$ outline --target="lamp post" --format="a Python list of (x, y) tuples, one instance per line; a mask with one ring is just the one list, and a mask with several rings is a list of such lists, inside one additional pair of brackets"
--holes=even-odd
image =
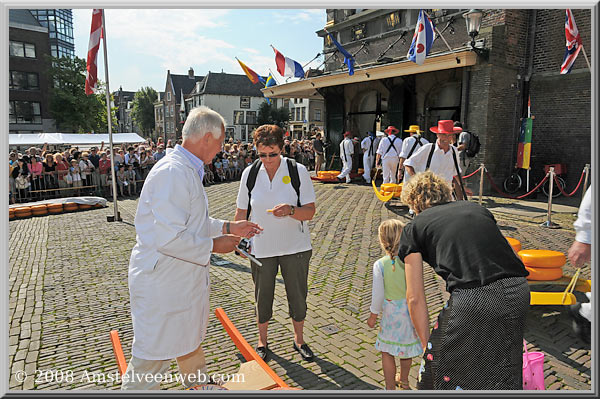
[(475, 9), (471, 9), (471, 10), (463, 14), (464, 19), (465, 18), (467, 30), (468, 35), (471, 37), (471, 49), (476, 51), (475, 42), (475, 37), (478, 36), (481, 24), (483, 13), (482, 11)]

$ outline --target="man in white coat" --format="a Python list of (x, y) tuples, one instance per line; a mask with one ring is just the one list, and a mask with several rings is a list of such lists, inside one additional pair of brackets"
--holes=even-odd
[(400, 131), (393, 126), (389, 126), (385, 131), (389, 137), (381, 139), (378, 147), (376, 164), (380, 165), (380, 160), (383, 170), (383, 183), (397, 183), (396, 178), (399, 161), (399, 156), (401, 152), (402, 144), (402, 138), (395, 136)]
[(142, 190), (135, 218), (136, 242), (131, 254), (129, 268), (129, 287), (134, 336), (132, 347), (132, 357), (122, 381), (122, 389), (160, 389), (160, 380), (168, 371), (172, 359), (176, 358), (184, 386), (189, 387), (208, 382), (207, 369), (201, 343), (205, 337), (209, 314), (209, 266), (211, 253), (225, 253), (233, 251), (241, 237), (251, 237), (262, 231), (259, 226), (248, 221), (228, 222), (209, 217), (207, 197), (202, 184), (205, 163), (210, 162), (223, 145), (225, 122), (219, 114), (206, 107), (199, 107), (192, 110), (182, 130), (183, 141), (151, 168)]
[(363, 164), (364, 172), (363, 177), (367, 184), (371, 184), (371, 173), (372, 167), (374, 163), (380, 139), (379, 137), (376, 137), (376, 133), (369, 131), (367, 137), (364, 138), (361, 143), (361, 148), (363, 152)]
[(351, 180), (350, 175), (352, 167), (352, 157), (354, 153), (354, 144), (351, 138), (351, 132), (347, 130), (344, 134), (344, 138), (340, 144), (340, 157), (342, 161), (342, 171), (336, 178), (340, 180), (345, 178), (346, 183), (350, 183)]
[(418, 125), (410, 125), (408, 130), (403, 131), (410, 133), (409, 137), (404, 139), (402, 143), (402, 148), (401, 152), (399, 156), (398, 175), (398, 181), (405, 183), (409, 180), (409, 175), (404, 173), (404, 162), (409, 158), (424, 145), (429, 143), (429, 141), (421, 136), (422, 131)]

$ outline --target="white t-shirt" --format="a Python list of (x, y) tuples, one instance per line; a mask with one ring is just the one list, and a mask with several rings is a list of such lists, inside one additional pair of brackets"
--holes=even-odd
[[(385, 159), (388, 157), (398, 157), (401, 151), (402, 145), (402, 139), (399, 137), (393, 135), (386, 138), (382, 138), (380, 142), (377, 150), (377, 154), (379, 154), (383, 157), (380, 159)], [(393, 140), (393, 148), (388, 150), (392, 144)]]
[[(400, 154), (400, 158), (407, 159), (410, 152), (414, 145), (416, 141), (416, 134), (403, 140), (402, 145), (402, 149)], [(417, 144), (411, 155), (411, 156), (415, 154), (419, 149), (422, 146), (429, 143), (429, 141), (423, 137), (419, 136), (421, 145)]]
[[(422, 147), (412, 155), (409, 159), (404, 162), (404, 166), (410, 166), (414, 168), (415, 173), (423, 172), (425, 170), (427, 162), (432, 146), (436, 146), (435, 147), (430, 166), (430, 170), (444, 179), (451, 184), (453, 177), (457, 174), (451, 151), (455, 151), (457, 160), (458, 163), (458, 151), (455, 146), (450, 145), (450, 149), (446, 153), (438, 146), (437, 141), (434, 143), (430, 143)], [(458, 167), (462, 174), (462, 170), (459, 163)]]
[[(301, 222), (291, 217), (276, 217), (266, 211), (280, 204), (297, 205), (298, 198), (292, 184), (285, 157), (281, 157), (281, 163), (271, 182), (263, 164), (259, 170), (254, 187), (252, 191), (250, 220), (260, 225), (265, 231), (251, 239), (251, 252), (256, 258), (261, 258), (294, 254), (312, 249), (308, 222)], [(301, 205), (315, 202), (315, 195), (313, 185), (306, 167), (301, 164), (297, 163), (298, 174), (300, 181), (300, 201)], [(248, 206), (248, 192), (246, 184), (251, 167), (249, 166), (242, 173), (237, 201), (237, 208), (246, 210)]]

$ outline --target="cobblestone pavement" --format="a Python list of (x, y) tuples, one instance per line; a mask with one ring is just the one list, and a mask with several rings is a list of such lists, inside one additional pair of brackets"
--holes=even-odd
[[(118, 329), (127, 361), (130, 356), (132, 333), (127, 282), (128, 259), (136, 237), (133, 222), (137, 200), (119, 202), (123, 223), (106, 223), (106, 215), (112, 214), (112, 208), (10, 221), (9, 384), (10, 389), (118, 389), (116, 366), (109, 337), (109, 330)], [(385, 219), (398, 216), (405, 221), (406, 208), (383, 206), (367, 186), (315, 184), (318, 212), (310, 225), (313, 247), (309, 278), (308, 312), (304, 337), (316, 354), (315, 362), (304, 362), (292, 348), (293, 330), (288, 315), (283, 282), (278, 275), (274, 307), (274, 318), (269, 325), (270, 366), (291, 386), (304, 389), (327, 390), (350, 389), (383, 389), (383, 379), (380, 356), (374, 348), (377, 331), (366, 326), (371, 296), (371, 271), (373, 262), (382, 255), (376, 239), (378, 224)], [(211, 314), (205, 347), (210, 372), (237, 373), (241, 357), (214, 314), (214, 307), (222, 307), (248, 342), (254, 346), (257, 340), (254, 312), (253, 286), (249, 266), (236, 255), (213, 256), (211, 271)], [(558, 306), (531, 307), (525, 337), (531, 349), (545, 352), (545, 377), (547, 389), (591, 389), (591, 349), (572, 334), (567, 310)], [(521, 240), (523, 248), (555, 249), (566, 253), (574, 237), (572, 226), (574, 214), (563, 216), (562, 230), (550, 230), (539, 227), (539, 221), (495, 212), (500, 227), (505, 234)], [(239, 182), (233, 182), (207, 187), (212, 217), (232, 219)], [(442, 280), (428, 266), (425, 270), (426, 291), (431, 321), (435, 319), (447, 297)], [(410, 384), (415, 387), (418, 367), (412, 366)], [(179, 383), (172, 382), (161, 385), (166, 389), (183, 389)], [(492, 211), (500, 205), (485, 199)], [(589, 279), (589, 265), (583, 269), (583, 275)], [(23, 370), (28, 376), (21, 382)], [(178, 369), (173, 361), (172, 372)]]

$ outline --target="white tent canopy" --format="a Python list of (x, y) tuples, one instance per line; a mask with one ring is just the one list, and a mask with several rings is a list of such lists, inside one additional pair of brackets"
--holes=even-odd
[[(57, 133), (40, 133), (38, 134), (9, 134), (9, 145), (33, 145), (40, 146), (47, 142), (50, 145), (100, 145), (103, 141), (107, 147), (109, 144), (109, 134), (79, 134)], [(147, 141), (136, 133), (113, 133), (113, 144), (132, 143), (138, 143)]]

